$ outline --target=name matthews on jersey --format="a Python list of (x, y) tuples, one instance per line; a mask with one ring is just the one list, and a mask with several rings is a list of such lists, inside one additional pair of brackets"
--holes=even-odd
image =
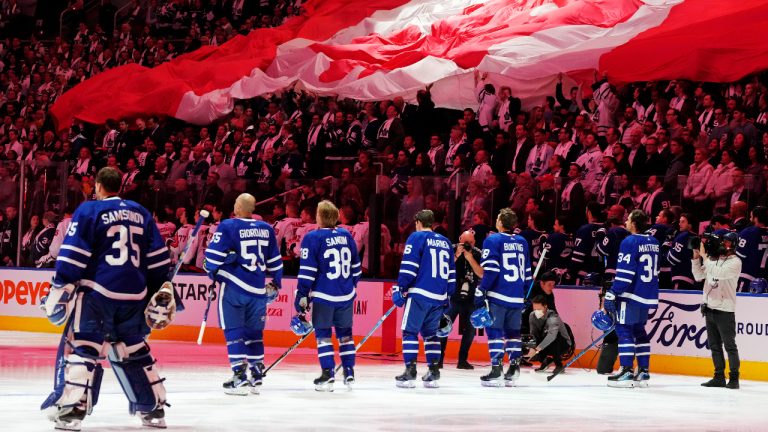
[(639, 245), (638, 250), (639, 248), (639, 252), (659, 252), (659, 245), (657, 244), (641, 244), (643, 245)]

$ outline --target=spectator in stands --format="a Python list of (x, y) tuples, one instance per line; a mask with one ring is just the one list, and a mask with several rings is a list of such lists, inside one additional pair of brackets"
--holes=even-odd
[(733, 190), (733, 173), (735, 166), (732, 160), (732, 153), (727, 150), (721, 152), (720, 164), (714, 170), (707, 183), (706, 190), (707, 196), (714, 204), (714, 209), (716, 212), (725, 213), (729, 203), (729, 198)]
[(664, 183), (663, 187), (665, 192), (671, 196), (677, 195), (678, 189), (682, 187), (682, 184), (679, 184), (679, 177), (685, 175), (689, 170), (688, 164), (686, 158), (684, 146), (682, 139), (672, 138), (669, 145), (671, 160), (666, 170), (664, 177)]

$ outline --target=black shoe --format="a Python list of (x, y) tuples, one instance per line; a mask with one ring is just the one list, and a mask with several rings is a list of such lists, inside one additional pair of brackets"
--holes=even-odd
[(557, 365), (556, 363), (555, 368), (552, 372), (554, 375), (562, 373), (565, 369), (563, 365)]
[(429, 367), (429, 371), (422, 378), (423, 383), (424, 387), (431, 388), (438, 388), (438, 382), (440, 378), (440, 372), (438, 363), (432, 363)]
[(701, 384), (701, 386), (706, 387), (726, 387), (726, 383), (724, 375), (722, 375), (716, 374), (713, 378), (708, 381)]
[(437, 363), (439, 369), (442, 369), (444, 367), (444, 363), (442, 359)]
[(738, 389), (740, 388), (739, 379), (739, 374), (737, 373), (731, 373), (729, 377), (729, 380), (726, 386), (729, 389)]
[(317, 378), (313, 381), (316, 391), (333, 391), (333, 385), (335, 381), (334, 374), (334, 369), (322, 369), (321, 376)]
[(545, 357), (542, 361), (539, 367), (535, 369), (535, 372), (546, 372), (547, 368), (555, 361), (550, 357)]
[(463, 362), (459, 362), (457, 365), (457, 369), (470, 370), (474, 370), (474, 366), (469, 363), (465, 361)]
[(397, 387), (410, 388), (416, 387), (414, 381), (415, 381), (417, 374), (416, 366), (415, 362), (410, 362), (412, 363), (407, 364), (403, 373), (395, 377)]
[(528, 367), (532, 367), (533, 365), (529, 360), (525, 359), (521, 359), (519, 363), (520, 366)]
[(502, 379), (503, 365), (493, 365), (491, 371), (486, 375), (481, 376), (481, 385), (488, 387), (500, 387), (504, 385)]

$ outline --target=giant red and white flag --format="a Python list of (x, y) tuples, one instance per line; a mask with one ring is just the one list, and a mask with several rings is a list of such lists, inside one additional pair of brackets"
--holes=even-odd
[(195, 124), (206, 124), (232, 111), (234, 101), (273, 92), (292, 85), (322, 94), (373, 100), (400, 96), (413, 99), (416, 91), (433, 82), (432, 97), (438, 106), (461, 108), (475, 106), (473, 71), (488, 72), (492, 82), (511, 86), (515, 95), (528, 102), (538, 95), (551, 94), (558, 72), (567, 73), (573, 82), (597, 69), (615, 83), (676, 78), (709, 81), (732, 81), (768, 67), (768, 43), (764, 33), (768, 15), (764, 0), (365, 0), (311, 0), (304, 5), (307, 13), (273, 29), (259, 29), (217, 47), (205, 47), (152, 69), (131, 65), (111, 69), (79, 85), (60, 97), (51, 110), (60, 127), (65, 128), (73, 118), (92, 123), (102, 123), (107, 119), (152, 114), (172, 116)]

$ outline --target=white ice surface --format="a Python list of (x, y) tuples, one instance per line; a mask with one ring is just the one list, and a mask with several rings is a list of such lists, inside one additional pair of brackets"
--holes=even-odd
[[(220, 390), (222, 381), (230, 376), (223, 357), (217, 361), (221, 347), (199, 347), (183, 343), (155, 342), (158, 349), (162, 374), (167, 377), (168, 401), (173, 405), (165, 412), (170, 431), (236, 431), (253, 430), (420, 431), (445, 430), (478, 431), (505, 430), (547, 431), (716, 430), (768, 431), (768, 383), (742, 381), (742, 390), (706, 389), (699, 386), (702, 378), (653, 374), (649, 389), (614, 389), (605, 387), (605, 378), (584, 370), (571, 370), (547, 383), (543, 376), (524, 369), (517, 388), (485, 388), (480, 386), (479, 376), (488, 370), (480, 366), (473, 371), (460, 371), (447, 364), (438, 389), (395, 389), (393, 377), (403, 371), (400, 362), (384, 362), (380, 364), (365, 360), (356, 369), (358, 383), (351, 392), (338, 383), (334, 393), (315, 393), (311, 381), (318, 375), (319, 367), (312, 361), (311, 350), (304, 349), (275, 368), (266, 379), (261, 395), (242, 397), (224, 395)], [(39, 348), (54, 346), (55, 337), (21, 333), (0, 332), (0, 417), (4, 431), (46, 431), (54, 429), (37, 408), (51, 390), (53, 353)], [(140, 421), (127, 415), (127, 403), (112, 372), (106, 369), (99, 404), (83, 424), (83, 431), (148, 430), (139, 426)], [(267, 363), (271, 362), (283, 349), (271, 349), (267, 355)], [(426, 365), (419, 364), (419, 376), (426, 371)]]

